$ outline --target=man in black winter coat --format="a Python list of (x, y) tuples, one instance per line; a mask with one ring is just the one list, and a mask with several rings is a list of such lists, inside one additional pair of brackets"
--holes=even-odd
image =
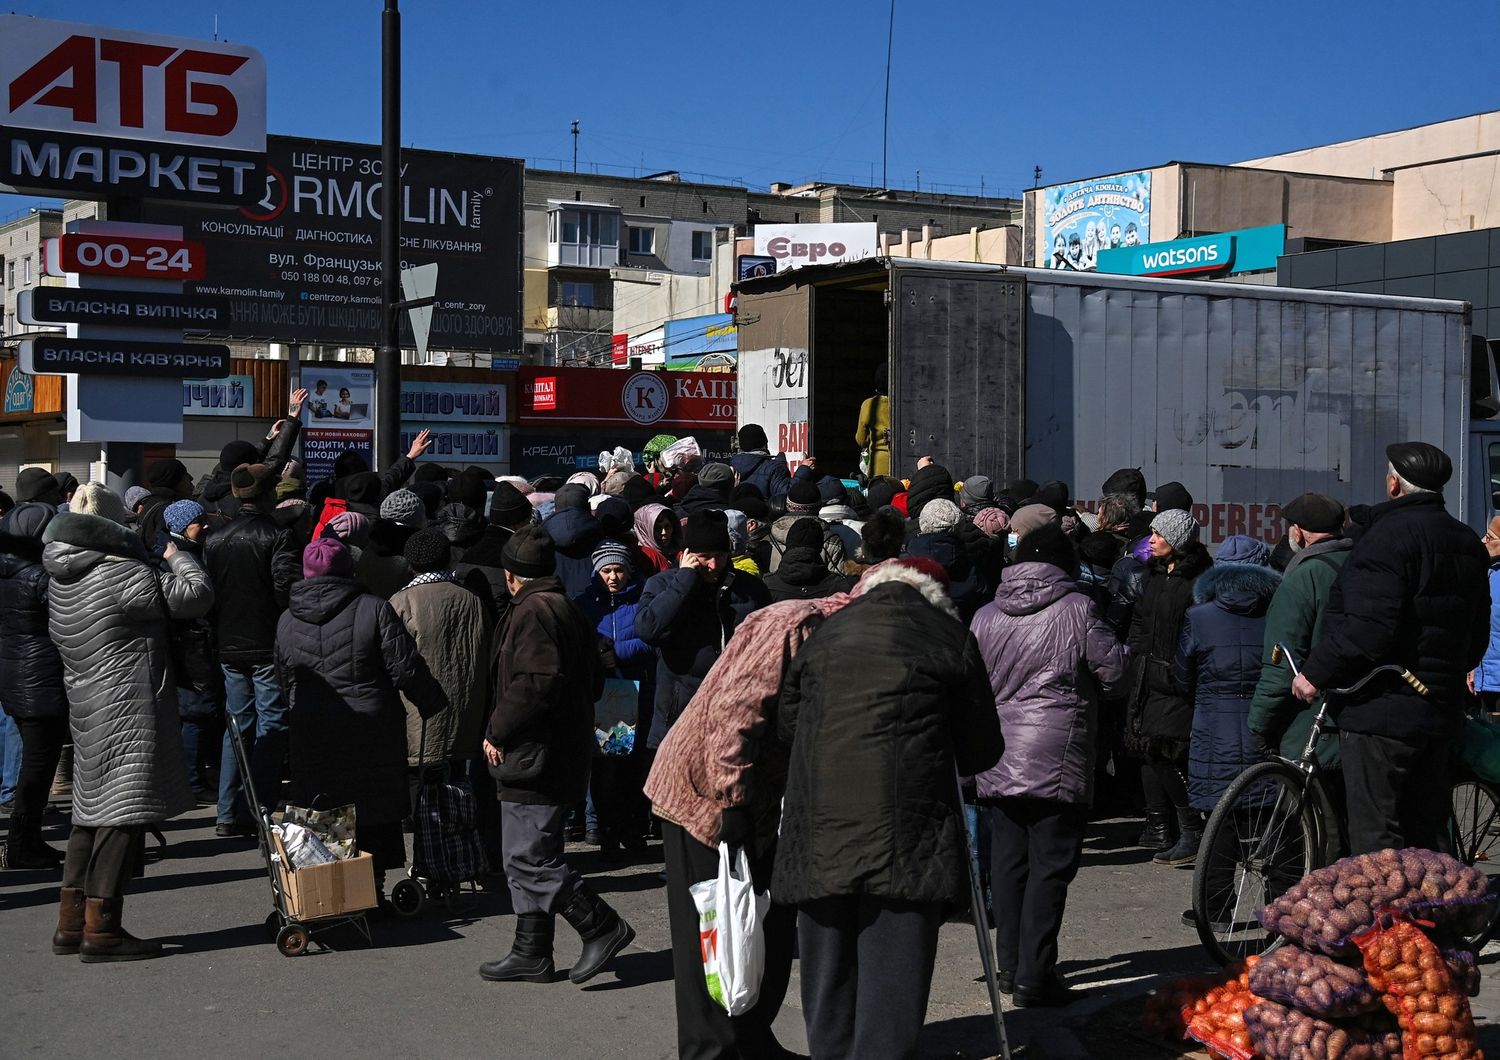
[[(204, 548), (204, 563), (214, 588), (215, 604), (211, 617), (226, 684), (226, 711), (249, 745), (253, 778), (259, 798), (274, 806), (287, 733), (286, 707), (273, 665), (278, 620), (288, 605), (291, 587), (301, 577), (301, 556), (293, 532), (273, 520), (275, 471), (263, 464), (238, 466), (231, 474), (231, 489), (240, 506), (235, 516), (210, 534)], [(229, 735), (226, 730), (222, 752), (216, 833), (222, 836), (253, 835)]]
[(1389, 445), (1386, 491), (1391, 500), (1372, 509), (1368, 527), (1358, 540), (1331, 591), (1323, 631), (1291, 689), (1298, 698), (1309, 703), (1323, 690), (1351, 686), (1377, 666), (1396, 662), (1410, 671), (1430, 690), (1424, 696), (1394, 675), (1382, 676), (1359, 695), (1333, 703), (1340, 734), (1352, 854), (1411, 846), (1448, 851), (1452, 760), (1462, 723), (1466, 676), (1483, 658), (1489, 639), (1488, 555), (1475, 533), (1447, 513), (1441, 491), (1453, 473), (1451, 459), (1438, 448), (1418, 441)]
[(654, 718), (647, 746), (657, 747), (698, 688), (738, 625), (751, 613), (772, 602), (762, 581), (730, 566), (731, 546), (725, 513), (709, 510), (689, 517), (685, 530), (681, 567), (654, 575), (645, 585), (635, 619), (635, 633), (643, 641), (660, 650)]
[(511, 954), (481, 966), (480, 973), (486, 980), (548, 982), (554, 978), (553, 943), (556, 916), (560, 913), (581, 936), (584, 949), (568, 975), (575, 984), (590, 980), (634, 938), (634, 931), (564, 860), (564, 822), (569, 806), (586, 797), (593, 746), (593, 707), (604, 687), (597, 631), (564, 593), (555, 569), (555, 546), (544, 527), (528, 527), (515, 534), (503, 548), (503, 563), (512, 604), (511, 617), (497, 637), (492, 668), (494, 705), (485, 729), (484, 752), (500, 790), (502, 861), (518, 923)]

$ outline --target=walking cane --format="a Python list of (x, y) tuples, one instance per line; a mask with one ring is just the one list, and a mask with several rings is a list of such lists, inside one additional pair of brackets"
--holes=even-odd
[[(1012, 1060), (1005, 1024), (1002, 1002), (997, 980), (992, 940), (985, 919), (985, 906), (980, 880), (977, 848), (965, 826), (964, 830), (967, 855), (967, 863), (971, 894), (971, 908), (981, 962), (990, 997), (996, 1033), (1000, 1049), (999, 1060)], [(955, 778), (961, 812), (964, 805), (962, 781), (955, 767)]]

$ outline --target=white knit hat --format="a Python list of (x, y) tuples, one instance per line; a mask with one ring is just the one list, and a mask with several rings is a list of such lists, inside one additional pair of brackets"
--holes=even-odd
[(953, 501), (941, 498), (928, 501), (922, 508), (919, 517), (919, 532), (926, 534), (942, 532), (950, 529), (958, 523), (961, 515), (959, 508)]
[(74, 513), (98, 516), (123, 525), (127, 522), (128, 514), (121, 498), (102, 483), (91, 481), (80, 486), (70, 504), (69, 510)]

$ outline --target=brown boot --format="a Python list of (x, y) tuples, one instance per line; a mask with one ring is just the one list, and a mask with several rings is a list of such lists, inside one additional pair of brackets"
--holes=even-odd
[(159, 941), (137, 939), (124, 930), (120, 923), (122, 899), (87, 897), (85, 908), (85, 923), (82, 941), (79, 950), (80, 960), (84, 963), (99, 963), (148, 959), (159, 956), (162, 951)]
[(52, 941), (52, 952), (58, 955), (70, 955), (79, 953), (85, 926), (85, 896), (81, 887), (61, 887), (57, 928)]

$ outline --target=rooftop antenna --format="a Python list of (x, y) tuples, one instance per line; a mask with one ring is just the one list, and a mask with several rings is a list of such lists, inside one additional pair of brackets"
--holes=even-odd
[(573, 141), (573, 148), (572, 169), (575, 174), (577, 173), (578, 139), (580, 132), (580, 123), (578, 119), (571, 122), (571, 133)]
[(217, 12), (214, 17), (214, 21), (213, 40), (217, 42), (219, 39), (219, 17)]
[(1033, 187), (1038, 187), (1041, 175), (1042, 175), (1042, 167), (1039, 165), (1034, 165), (1034, 182)]
[(895, 5), (895, 0), (891, 0), (888, 30), (888, 43), (885, 86), (882, 140), (882, 190), (888, 190), (890, 186), (888, 178), (887, 163), (888, 141), (889, 99), (893, 48), (893, 36)]

